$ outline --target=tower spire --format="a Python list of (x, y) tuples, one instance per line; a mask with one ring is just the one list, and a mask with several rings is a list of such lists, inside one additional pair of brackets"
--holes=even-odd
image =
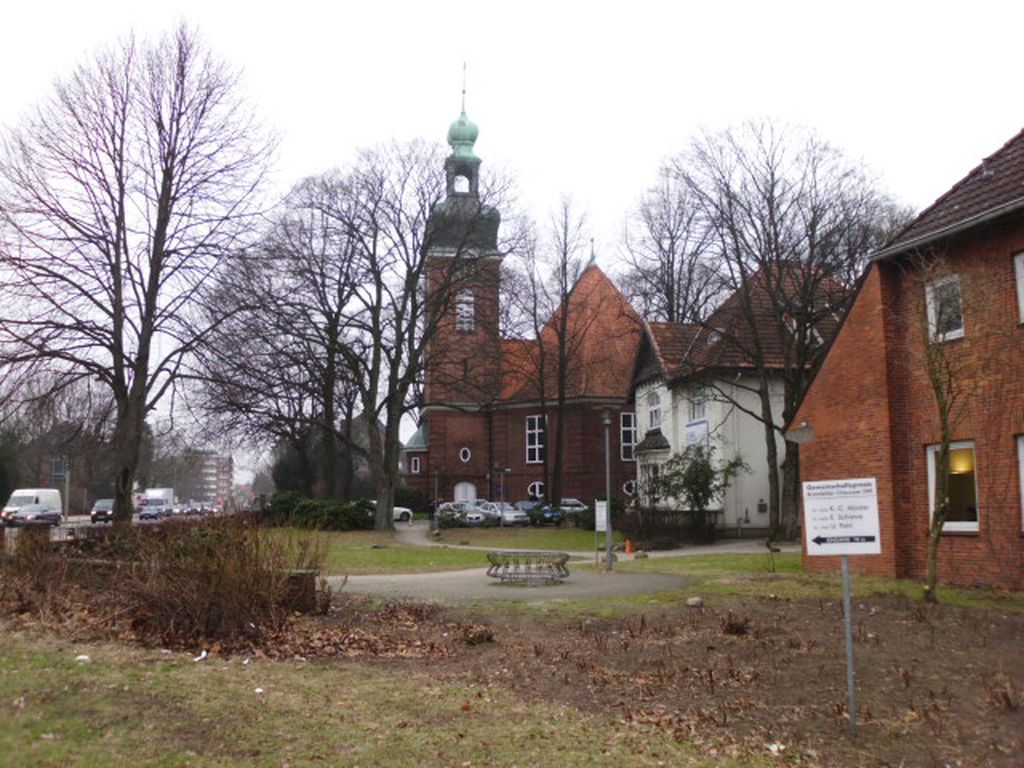
[(463, 65), (463, 74), (462, 95), (461, 112), (465, 115), (466, 101), (466, 63), (464, 60)]

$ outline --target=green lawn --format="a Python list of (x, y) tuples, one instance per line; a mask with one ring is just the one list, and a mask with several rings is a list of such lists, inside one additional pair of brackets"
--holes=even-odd
[[(440, 540), (451, 545), (461, 545), (464, 541), (467, 545), (509, 549), (528, 549), (595, 552), (595, 532), (572, 528), (544, 527), (491, 527), (489, 528), (454, 528), (442, 530)], [(612, 534), (617, 543), (625, 540), (621, 534)], [(599, 536), (599, 546), (604, 549), (604, 533)]]
[[(465, 684), (437, 682), (427, 671), (393, 670), (351, 661), (312, 662), (210, 657), (196, 664), (189, 654), (170, 654), (102, 644), (75, 644), (0, 630), (0, 686), (4, 715), (0, 720), (0, 764), (14, 766), (281, 766), (333, 765), (434, 766), (589, 766), (598, 764), (641, 766), (737, 766), (751, 762), (697, 758), (688, 746), (664, 732), (648, 733), (625, 725), (616, 718), (590, 714), (570, 707), (520, 700), (507, 691)], [(81, 653), (90, 656), (88, 663), (75, 660)]]
[[(774, 555), (774, 573), (767, 554), (718, 554), (622, 561), (615, 566), (623, 571), (643, 571), (678, 574), (697, 577), (687, 593), (763, 597), (774, 595), (781, 598), (821, 597), (834, 598), (842, 595), (842, 581), (839, 574), (808, 574), (803, 572), (801, 553), (781, 553)], [(956, 605), (1024, 611), (1024, 593), (1008, 593), (991, 590), (961, 589), (939, 586), (940, 602)], [(919, 581), (853, 575), (851, 583), (854, 596), (883, 595), (902, 596), (918, 600), (922, 599), (922, 587)]]
[(288, 539), (293, 544), (306, 539), (321, 549), (323, 556), (323, 568), (325, 573), (360, 575), (364, 574), (421, 573), (487, 566), (484, 552), (448, 547), (426, 547), (397, 544), (394, 534), (371, 531), (338, 532), (328, 531), (311, 531), (291, 529), (270, 529), (270, 535)]

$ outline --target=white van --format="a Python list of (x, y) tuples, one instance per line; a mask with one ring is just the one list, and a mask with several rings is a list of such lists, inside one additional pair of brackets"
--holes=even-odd
[(6, 524), (8, 516), (27, 504), (43, 504), (62, 513), (63, 509), (61, 494), (59, 490), (53, 489), (18, 489), (13, 492), (0, 513), (0, 518)]

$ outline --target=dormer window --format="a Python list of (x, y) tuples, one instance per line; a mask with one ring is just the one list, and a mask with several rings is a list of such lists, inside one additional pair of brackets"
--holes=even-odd
[(456, 330), (466, 332), (473, 332), (475, 325), (475, 300), (472, 290), (463, 290), (458, 293), (455, 306), (456, 320), (455, 324)]

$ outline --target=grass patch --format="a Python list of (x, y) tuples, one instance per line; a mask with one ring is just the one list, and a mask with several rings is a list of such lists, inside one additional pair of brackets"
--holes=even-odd
[(485, 553), (451, 547), (428, 547), (398, 544), (394, 533), (370, 531), (335, 532), (292, 529), (268, 529), (268, 533), (288, 540), (292, 547), (305, 538), (315, 542), (323, 556), (324, 573), (357, 575), (400, 573), (424, 573), (475, 567), (485, 567), (487, 563)]
[[(460, 528), (446, 529), (442, 531), (441, 541), (450, 544), (458, 544), (465, 542), (470, 546), (477, 546), (507, 549), (526, 549), (593, 552), (595, 548), (595, 532), (572, 528), (542, 527), (493, 527), (491, 528)], [(615, 542), (623, 542), (625, 538), (620, 534), (613, 532)], [(603, 551), (605, 533), (599, 535), (599, 546)]]
[[(189, 656), (92, 644), (78, 645), (1, 631), (0, 685), (5, 695), (5, 716), (0, 719), (0, 751), (6, 764), (97, 766), (122, 765), (200, 766), (357, 765), (548, 765), (556, 755), (558, 766), (588, 766), (600, 763), (640, 766), (750, 765), (748, 761), (701, 758), (670, 734), (632, 729), (614, 717), (585, 713), (568, 706), (519, 700), (505, 690), (438, 682), (425, 673), (386, 669), (349, 662), (280, 662), (212, 657), (195, 664)], [(80, 653), (91, 656), (88, 663), (74, 661)]]

